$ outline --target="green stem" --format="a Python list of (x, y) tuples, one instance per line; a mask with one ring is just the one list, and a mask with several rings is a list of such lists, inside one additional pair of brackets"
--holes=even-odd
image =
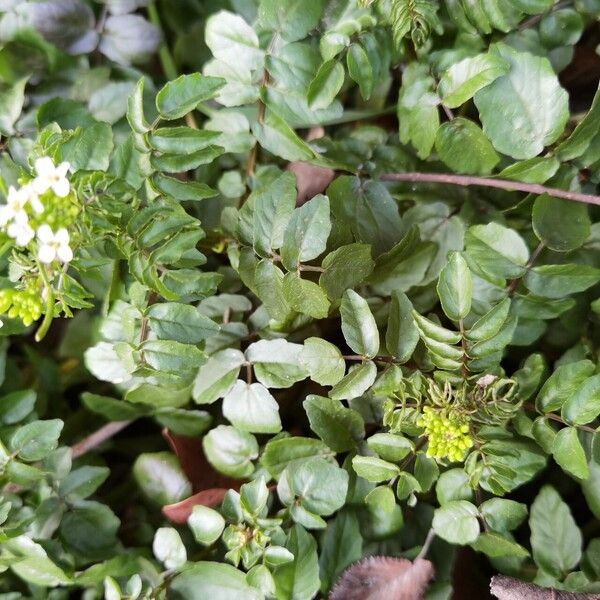
[(54, 317), (54, 309), (55, 299), (54, 292), (50, 283), (48, 277), (45, 267), (38, 262), (38, 267), (44, 283), (46, 292), (46, 306), (45, 315), (41, 325), (36, 332), (35, 337), (36, 342), (40, 342), (44, 338), (48, 331)]

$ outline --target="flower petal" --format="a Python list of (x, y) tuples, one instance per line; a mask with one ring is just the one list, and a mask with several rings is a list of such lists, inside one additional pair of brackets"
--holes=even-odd
[(70, 184), (68, 180), (64, 177), (59, 179), (52, 184), (52, 189), (57, 196), (62, 198), (68, 196), (70, 189)]
[(70, 237), (68, 232), (65, 228), (61, 228), (55, 233), (54, 238), (54, 240), (60, 245), (68, 245), (70, 240)]
[(42, 243), (46, 244), (50, 243), (54, 241), (54, 235), (50, 226), (46, 224), (42, 224), (37, 231), (37, 237)]
[(50, 188), (51, 184), (47, 177), (37, 177), (33, 179), (31, 183), (32, 187), (37, 194), (42, 194), (46, 192)]
[(59, 259), (62, 263), (66, 263), (70, 262), (73, 258), (73, 253), (71, 249), (68, 245), (62, 245), (58, 247), (57, 252), (56, 252)]
[(45, 244), (40, 244), (38, 248), (38, 259), (42, 262), (46, 264), (52, 263), (56, 256), (56, 250), (53, 246)]
[(70, 168), (70, 163), (66, 161), (65, 161), (61, 163), (56, 168), (56, 173), (60, 178), (65, 177)]
[(36, 160), (34, 164), (35, 170), (38, 175), (45, 178), (53, 176), (55, 173), (56, 169), (52, 160), (50, 157), (43, 157)]

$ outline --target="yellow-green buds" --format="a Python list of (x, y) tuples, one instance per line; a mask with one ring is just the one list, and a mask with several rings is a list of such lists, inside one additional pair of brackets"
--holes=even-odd
[(473, 441), (469, 434), (469, 422), (467, 417), (449, 412), (445, 409), (438, 410), (427, 405), (417, 422), (418, 426), (424, 428), (424, 434), (428, 439), (427, 455), (441, 460), (447, 459), (453, 462), (462, 460), (467, 450), (473, 445)]

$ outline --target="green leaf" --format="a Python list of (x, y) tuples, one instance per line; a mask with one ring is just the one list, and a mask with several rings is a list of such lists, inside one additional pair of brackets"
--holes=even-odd
[(285, 41), (292, 42), (302, 39), (313, 29), (318, 25), (323, 9), (323, 0), (317, 0), (307, 3), (302, 0), (261, 0), (258, 12), (260, 23), (264, 28), (278, 31)]
[(399, 475), (400, 471), (398, 466), (382, 459), (372, 456), (355, 456), (352, 460), (352, 466), (358, 476), (374, 483), (378, 483), (383, 481), (387, 481)]
[(266, 387), (259, 383), (248, 384), (239, 379), (225, 396), (223, 402), (223, 414), (236, 428), (253, 433), (276, 433), (282, 429), (278, 404)]
[(151, 133), (147, 137), (149, 143), (152, 148), (161, 152), (176, 154), (192, 154), (215, 144), (219, 134), (216, 132), (204, 130), (199, 130), (188, 127), (167, 127), (156, 129)]
[(387, 461), (398, 462), (414, 451), (414, 444), (408, 439), (396, 434), (388, 433), (376, 433), (367, 439), (367, 443), (370, 449), (377, 453), (380, 457)]
[(333, 215), (351, 229), (353, 237), (358, 241), (372, 246), (372, 255), (376, 256), (389, 250), (401, 239), (402, 225), (398, 210), (398, 206), (386, 187), (381, 182), (373, 181), (362, 181), (359, 177), (341, 176), (334, 180), (327, 190)]
[(526, 505), (512, 500), (500, 498), (492, 498), (482, 503), (479, 507), (480, 511), (487, 523), (493, 530), (502, 532), (511, 531), (517, 528), (525, 519), (528, 511)]
[(71, 503), (75, 497), (81, 499), (87, 497), (96, 491), (109, 476), (110, 471), (107, 467), (89, 466), (83, 466), (70, 472), (59, 484), (58, 492), (61, 497), (69, 497)]
[(470, 313), (472, 297), (472, 282), (471, 273), (465, 260), (459, 252), (453, 252), (450, 256), (447, 264), (440, 273), (439, 280), (437, 286), (437, 292), (444, 312), (450, 320), (457, 321), (464, 319)]
[(127, 99), (127, 119), (130, 126), (135, 133), (140, 134), (144, 134), (150, 131), (150, 126), (145, 119), (144, 112), (143, 98), (144, 92), (145, 79), (142, 76), (138, 81), (132, 92)]
[(315, 76), (309, 85), (307, 92), (307, 99), (310, 109), (315, 110), (327, 108), (334, 101), (344, 82), (344, 77), (345, 73), (342, 64), (338, 61), (333, 59), (323, 63), (319, 68)]
[(486, 225), (475, 225), (469, 228), (466, 235), (465, 242), (467, 253), (479, 270), (489, 277), (496, 278), (516, 278), (522, 276), (525, 271), (525, 266), (529, 258), (529, 250), (520, 235), (516, 231), (491, 221)]
[(326, 318), (329, 312), (330, 303), (325, 293), (317, 283), (302, 278), (299, 273), (295, 273), (291, 272), (286, 274), (283, 281), (283, 290), (285, 298), (290, 307), (297, 312), (318, 319)]
[(462, 468), (456, 468), (443, 472), (440, 476), (436, 484), (436, 496), (441, 507), (450, 502), (464, 500), (471, 501), (473, 497), (473, 492), (469, 483), (469, 477)]
[(177, 569), (183, 566), (187, 559), (187, 552), (179, 534), (174, 528), (168, 527), (160, 527), (155, 533), (153, 543), (153, 552), (156, 559), (164, 565), (168, 569)]
[(398, 362), (403, 363), (408, 361), (412, 355), (419, 339), (419, 333), (411, 313), (413, 309), (410, 300), (403, 292), (392, 292), (385, 340), (388, 351), (395, 357)]
[(362, 417), (357, 411), (344, 407), (340, 401), (310, 394), (303, 403), (311, 428), (334, 452), (343, 452), (354, 449), (359, 441), (364, 437), (364, 425)]
[(434, 93), (435, 83), (429, 72), (429, 68), (425, 65), (418, 62), (412, 62), (404, 69), (398, 102), (397, 113), (400, 129), (400, 141), (404, 144), (411, 142), (416, 149), (419, 158), (424, 159), (428, 157), (431, 152), (439, 125), (439, 116), (438, 107), (440, 100), (436, 93)]
[(255, 279), (256, 293), (263, 302), (266, 309), (270, 317), (277, 321), (284, 322), (292, 313), (292, 309), (286, 298), (283, 285), (284, 277), (282, 270), (278, 267), (269, 259), (264, 259), (257, 264), (255, 271)]
[(374, 78), (373, 69), (367, 53), (360, 44), (352, 43), (349, 48), (346, 55), (348, 71), (350, 76), (359, 86), (361, 94), (364, 100), (369, 100), (373, 90), (374, 84)]
[(147, 413), (149, 408), (142, 406), (136, 406), (120, 400), (87, 392), (84, 392), (81, 396), (84, 405), (93, 412), (99, 414), (107, 420), (112, 421), (122, 421), (135, 419)]
[(315, 540), (302, 526), (295, 524), (291, 528), (288, 534), (285, 546), (295, 557), (294, 561), (281, 566), (274, 570), (274, 575), (278, 598), (313, 598), (318, 591), (320, 586), (317, 544)]
[(271, 475), (276, 478), (281, 474), (288, 465), (296, 465), (301, 462), (310, 458), (319, 456), (330, 459), (333, 453), (329, 447), (325, 445), (322, 441), (314, 438), (296, 437), (282, 437), (270, 440), (266, 445), (260, 458), (261, 464), (268, 472)]
[(595, 364), (588, 360), (581, 360), (564, 365), (560, 365), (556, 369), (546, 381), (539, 392), (536, 399), (536, 408), (545, 413), (551, 412), (560, 409), (574, 394), (577, 389), (591, 376), (595, 369)]
[(181, 501), (191, 495), (192, 491), (191, 485), (182, 470), (176, 457), (168, 452), (140, 453), (133, 466), (133, 473), (135, 480), (146, 498), (155, 505), (159, 507)]
[(71, 510), (66, 513), (62, 520), (59, 531), (62, 540), (69, 552), (79, 555), (83, 558), (92, 559), (104, 556), (115, 547), (117, 540), (116, 535), (120, 525), (120, 521), (108, 506), (94, 501), (78, 501)]
[(516, 162), (502, 170), (498, 175), (498, 178), (503, 179), (515, 180), (530, 183), (536, 183), (540, 184), (544, 183), (556, 174), (560, 166), (560, 162), (553, 156), (539, 157)]
[(37, 395), (33, 389), (15, 391), (5, 395), (0, 400), (0, 423), (7, 425), (13, 425), (23, 420), (33, 411), (36, 401)]
[(47, 454), (58, 446), (58, 440), (64, 424), (62, 420), (58, 419), (51, 420), (41, 420), (33, 421), (18, 428), (14, 433), (10, 439), (10, 448), (13, 453), (18, 454), (20, 459), (27, 462), (31, 462), (43, 459)]
[(257, 458), (259, 453), (256, 438), (251, 434), (229, 426), (219, 425), (208, 433), (203, 439), (203, 448), (209, 462), (214, 468), (228, 476), (239, 478), (248, 477), (254, 470), (253, 460)]
[(345, 373), (345, 362), (339, 349), (334, 345), (327, 341), (320, 338), (310, 337), (305, 340), (303, 349), (300, 355), (300, 362), (304, 369), (308, 372), (311, 379), (322, 386), (334, 385), (342, 379)]
[(377, 366), (371, 361), (367, 361), (351, 368), (346, 376), (337, 383), (329, 392), (329, 396), (336, 400), (347, 400), (359, 397), (369, 389), (373, 384), (377, 376)]
[(472, 545), (473, 549), (479, 552), (482, 552), (493, 558), (498, 557), (507, 557), (524, 558), (529, 556), (529, 552), (525, 548), (513, 541), (497, 533), (491, 532), (483, 532)]
[(371, 245), (356, 243), (342, 246), (331, 252), (324, 258), (321, 266), (324, 270), (319, 280), (319, 284), (325, 289), (329, 298), (334, 299), (340, 298), (346, 289), (352, 289), (365, 280), (373, 271), (374, 263), (371, 257)]
[(551, 486), (545, 485), (541, 490), (531, 506), (529, 524), (531, 531), (531, 543), (534, 560), (543, 570), (557, 578), (561, 579), (579, 563), (582, 555), (582, 535), (575, 522), (568, 506)]
[(334, 582), (344, 569), (363, 556), (363, 540), (361, 534), (359, 521), (355, 510), (347, 509), (340, 512), (329, 524), (324, 533), (319, 560), (321, 575), (321, 591), (324, 595), (332, 586)]
[(233, 385), (237, 378), (241, 367), (246, 360), (242, 352), (232, 348), (228, 348), (217, 352), (211, 356), (205, 364), (201, 366), (195, 379), (192, 394), (193, 399), (199, 404), (210, 404), (226, 394)]
[(163, 119), (171, 120), (178, 119), (193, 111), (199, 103), (214, 97), (217, 92), (225, 85), (225, 80), (220, 77), (208, 77), (199, 73), (193, 73), (189, 75), (181, 75), (176, 79), (167, 83), (156, 95), (156, 108)]
[(498, 151), (517, 159), (529, 159), (541, 153), (545, 147), (556, 141), (564, 129), (569, 116), (567, 92), (562, 88), (548, 58), (535, 56), (527, 52), (519, 52), (501, 42), (490, 46), (490, 53), (509, 63), (510, 69), (508, 73), (498, 78), (475, 94), (474, 100), (479, 112), (484, 132)]
[(148, 310), (147, 315), (152, 329), (159, 339), (173, 340), (186, 344), (196, 344), (218, 333), (220, 328), (214, 321), (203, 315), (193, 306), (176, 303), (159, 303), (151, 306)]
[(96, 122), (83, 128), (78, 128), (72, 136), (61, 146), (60, 151), (61, 160), (69, 162), (72, 171), (88, 171), (97, 170), (104, 171), (108, 170), (110, 156), (113, 149), (113, 132), (109, 124)]
[(438, 536), (447, 541), (454, 544), (463, 545), (473, 543), (478, 538), (480, 531), (479, 523), (477, 519), (478, 511), (476, 507), (468, 501), (462, 500), (458, 500), (449, 502), (443, 506), (435, 510), (432, 524), (432, 528)]
[(4, 136), (9, 136), (15, 133), (14, 126), (21, 114), (25, 98), (25, 87), (27, 83), (28, 77), (19, 80), (6, 89), (0, 90), (0, 133)]
[(378, 328), (372, 313), (367, 302), (358, 294), (352, 290), (347, 290), (344, 294), (340, 308), (343, 335), (349, 347), (359, 355), (372, 358), (377, 354), (380, 342)]
[(281, 477), (277, 488), (280, 499), (287, 507), (296, 502), (307, 510), (317, 515), (328, 516), (343, 506), (348, 486), (348, 473), (343, 469), (320, 458), (312, 458), (303, 462), (292, 470), (288, 467)]
[(16, 557), (11, 560), (10, 569), (18, 576), (24, 580), (38, 586), (47, 587), (55, 587), (61, 585), (71, 585), (72, 579), (50, 559), (42, 546), (36, 543), (29, 537), (25, 535), (20, 535), (3, 542), (3, 550), (11, 557)]
[(562, 161), (570, 161), (583, 155), (589, 147), (597, 135), (600, 122), (600, 85), (598, 90), (595, 95), (594, 99), (589, 111), (579, 123), (571, 135), (558, 146), (557, 153), (558, 158)]
[(203, 183), (192, 181), (181, 181), (177, 179), (165, 176), (159, 173), (155, 173), (152, 178), (151, 182), (155, 190), (178, 201), (197, 201), (216, 196), (219, 193), (207, 185)]
[(581, 246), (589, 238), (591, 225), (587, 206), (582, 203), (571, 202), (551, 197), (547, 194), (543, 194), (536, 199), (532, 212), (533, 228), (539, 240), (552, 250), (559, 252), (569, 252)]
[(510, 64), (496, 53), (486, 53), (466, 58), (456, 63), (452, 64), (448, 70), (444, 71), (438, 86), (438, 91), (444, 104), (450, 108), (455, 108), (463, 104), (477, 93), (481, 89), (492, 83), (499, 77), (508, 73)]
[(252, 587), (247, 583), (245, 573), (228, 564), (224, 563), (205, 561), (200, 561), (192, 564), (173, 577), (169, 584), (169, 595), (175, 600), (195, 600), (199, 598), (210, 598), (214, 600), (229, 600), (233, 597), (239, 600), (262, 600), (263, 596), (260, 591)]
[(259, 47), (259, 42), (257, 34), (243, 18), (225, 10), (222, 10), (210, 16), (206, 21), (205, 41), (214, 56), (225, 64), (247, 70), (256, 69), (262, 66), (264, 59), (264, 53)]
[(297, 194), (294, 175), (290, 172), (286, 172), (251, 194), (249, 201), (253, 202), (254, 210), (253, 216), (254, 248), (259, 255), (270, 257), (273, 250), (279, 249), (283, 244), (285, 231), (294, 212)]
[(578, 437), (577, 430), (575, 427), (565, 427), (558, 432), (554, 438), (553, 442), (552, 453), (555, 460), (560, 467), (566, 472), (579, 479), (587, 479), (589, 476), (589, 471), (586, 456)]
[(574, 424), (586, 424), (595, 420), (600, 414), (600, 374), (597, 374), (584, 380), (567, 398), (565, 402), (562, 406), (561, 415), (568, 422)]
[(256, 122), (252, 126), (252, 132), (261, 146), (276, 156), (277, 156), (289, 161), (307, 161), (314, 158), (315, 154), (308, 144), (305, 143), (283, 119), (270, 109), (265, 118), (263, 123)]
[(494, 306), (484, 315), (476, 321), (467, 333), (468, 338), (474, 341), (483, 341), (491, 339), (498, 334), (508, 317), (511, 304), (510, 298), (505, 298)]
[(283, 339), (274, 339), (272, 340), (261, 340), (252, 344), (247, 348), (245, 353), (247, 361), (253, 364), (257, 379), (265, 386), (269, 388), (286, 388), (305, 378), (307, 374), (300, 364), (300, 357), (303, 347), (299, 344), (291, 343)]
[(201, 505), (194, 506), (190, 515), (187, 520), (187, 523), (193, 533), (195, 541), (206, 546), (210, 546), (219, 539), (225, 526), (225, 521), (219, 512), (211, 508)]
[(446, 345), (459, 343), (461, 339), (461, 334), (445, 328), (430, 320), (413, 310), (412, 315), (418, 329), (423, 337), (429, 341), (437, 342)]
[(584, 291), (600, 282), (600, 269), (589, 265), (581, 264), (559, 264), (555, 265), (543, 265), (529, 270), (524, 278), (525, 285), (532, 293), (548, 298), (561, 298), (568, 295)]
[(318, 195), (298, 209), (294, 210), (283, 237), (283, 242), (281, 253), (283, 265), (290, 271), (296, 270), (301, 262), (306, 262), (314, 259), (324, 252), (331, 229), (329, 199), (323, 195)]
[(440, 158), (453, 172), (484, 175), (491, 173), (493, 169), (501, 159), (483, 132), (476, 124), (469, 120), (461, 117), (457, 117), (451, 121), (446, 122), (438, 129), (435, 139), (435, 148)]
[(152, 155), (151, 160), (151, 164), (154, 169), (170, 173), (178, 173), (194, 169), (202, 165), (211, 163), (216, 158), (224, 153), (224, 149), (220, 146), (210, 145), (205, 148), (190, 154), (170, 154)]
[(204, 353), (194, 346), (170, 340), (151, 340), (144, 342), (141, 348), (145, 360), (148, 365), (158, 371), (177, 373), (199, 367), (205, 361), (205, 357)]

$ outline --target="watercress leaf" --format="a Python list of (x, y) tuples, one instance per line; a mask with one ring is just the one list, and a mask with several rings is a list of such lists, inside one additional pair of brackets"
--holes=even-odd
[(341, 302), (340, 311), (342, 322), (342, 331), (345, 339), (349, 347), (355, 352), (360, 355), (372, 358), (378, 353), (380, 341), (378, 328), (372, 313), (366, 300), (352, 290), (347, 290), (344, 294)]
[(474, 98), (483, 126), (483, 130), (497, 150), (516, 159), (529, 159), (541, 153), (545, 147), (553, 143), (561, 135), (569, 116), (567, 92), (562, 88), (547, 58), (535, 56), (527, 52), (520, 52), (502, 43), (491, 45), (490, 52), (509, 64), (510, 70), (476, 93)]
[(329, 200), (327, 196), (318, 195), (293, 212), (283, 236), (283, 244), (281, 250), (283, 265), (289, 270), (296, 270), (301, 262), (309, 261), (319, 256), (325, 250), (331, 227)]
[(249, 384), (239, 379), (223, 398), (223, 414), (238, 430), (254, 433), (276, 433), (282, 429), (278, 404), (266, 387), (259, 383)]

